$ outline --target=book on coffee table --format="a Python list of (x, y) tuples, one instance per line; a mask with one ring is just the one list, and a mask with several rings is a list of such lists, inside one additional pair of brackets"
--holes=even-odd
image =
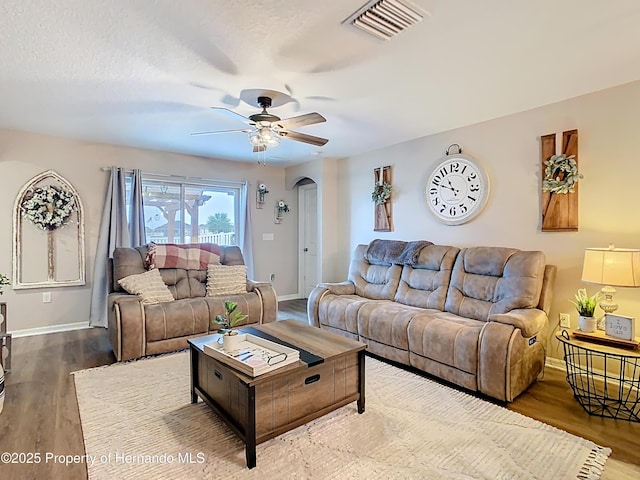
[(232, 350), (225, 350), (222, 344), (215, 342), (204, 344), (204, 352), (231, 367), (253, 377), (272, 371), (295, 362), (299, 361), (299, 351), (277, 343), (249, 334), (239, 334), (237, 346)]

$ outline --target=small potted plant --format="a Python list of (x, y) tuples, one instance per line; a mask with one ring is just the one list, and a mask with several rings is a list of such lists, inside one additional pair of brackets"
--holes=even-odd
[(228, 300), (224, 302), (226, 315), (216, 315), (214, 322), (222, 327), (218, 331), (222, 336), (224, 350), (234, 350), (239, 342), (238, 332), (231, 329), (233, 327), (246, 319), (249, 315), (243, 314), (237, 310), (238, 304)]
[(586, 288), (578, 289), (578, 290), (575, 296), (575, 301), (571, 300), (570, 301), (576, 308), (579, 314), (579, 329), (587, 333), (592, 333), (596, 331), (597, 321), (594, 315), (595, 309), (600, 296), (599, 292), (592, 296), (588, 296)]

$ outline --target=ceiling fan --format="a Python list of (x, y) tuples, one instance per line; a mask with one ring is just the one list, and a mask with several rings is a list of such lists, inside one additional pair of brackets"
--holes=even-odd
[(191, 133), (191, 135), (204, 135), (224, 133), (249, 133), (248, 138), (253, 147), (253, 152), (263, 152), (269, 147), (276, 147), (282, 138), (293, 140), (319, 146), (325, 145), (328, 141), (327, 139), (290, 130), (290, 129), (325, 122), (325, 118), (317, 112), (283, 119), (266, 111), (272, 106), (272, 98), (267, 96), (258, 96), (257, 102), (263, 111), (246, 117), (224, 107), (210, 107), (225, 114), (230, 114), (251, 126), (252, 128)]

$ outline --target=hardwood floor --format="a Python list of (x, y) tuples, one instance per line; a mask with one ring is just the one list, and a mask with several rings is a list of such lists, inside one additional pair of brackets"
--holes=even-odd
[(116, 362), (105, 329), (85, 329), (68, 332), (13, 339), (12, 371), (5, 376), (6, 391), (4, 409), (0, 417), (0, 452), (6, 452), (39, 454), (41, 459), (30, 457), (31, 463), (13, 464), (0, 463), (0, 478), (4, 480), (79, 479), (87, 478), (86, 466), (82, 463), (65, 465), (46, 458), (46, 454), (67, 455), (84, 455), (84, 446), (73, 380), (69, 372)]
[[(13, 369), (6, 377), (6, 394), (4, 410), (0, 416), (0, 452), (33, 453), (40, 455), (40, 463), (14, 464), (0, 463), (0, 480), (87, 479), (85, 463), (73, 463), (67, 466), (62, 458), (46, 458), (45, 454), (66, 455), (84, 455), (84, 447), (73, 379), (69, 372), (114, 363), (115, 359), (110, 349), (106, 329), (86, 329), (76, 331), (14, 339), (12, 364)], [(505, 407), (611, 448), (614, 452), (607, 463), (603, 480), (640, 478), (640, 424), (588, 416), (575, 401), (562, 371), (547, 368), (543, 380), (537, 382), (513, 402)], [(279, 303), (279, 319), (290, 318), (306, 322), (306, 300), (293, 300)]]

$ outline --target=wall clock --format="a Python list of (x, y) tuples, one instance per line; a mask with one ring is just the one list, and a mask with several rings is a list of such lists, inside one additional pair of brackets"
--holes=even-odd
[(489, 180), (487, 174), (479, 163), (470, 156), (459, 153), (457, 154), (449, 154), (432, 166), (429, 172), (425, 193), (427, 203), (431, 212), (439, 221), (448, 225), (458, 225), (468, 222), (480, 213), (485, 206), (489, 193)]

